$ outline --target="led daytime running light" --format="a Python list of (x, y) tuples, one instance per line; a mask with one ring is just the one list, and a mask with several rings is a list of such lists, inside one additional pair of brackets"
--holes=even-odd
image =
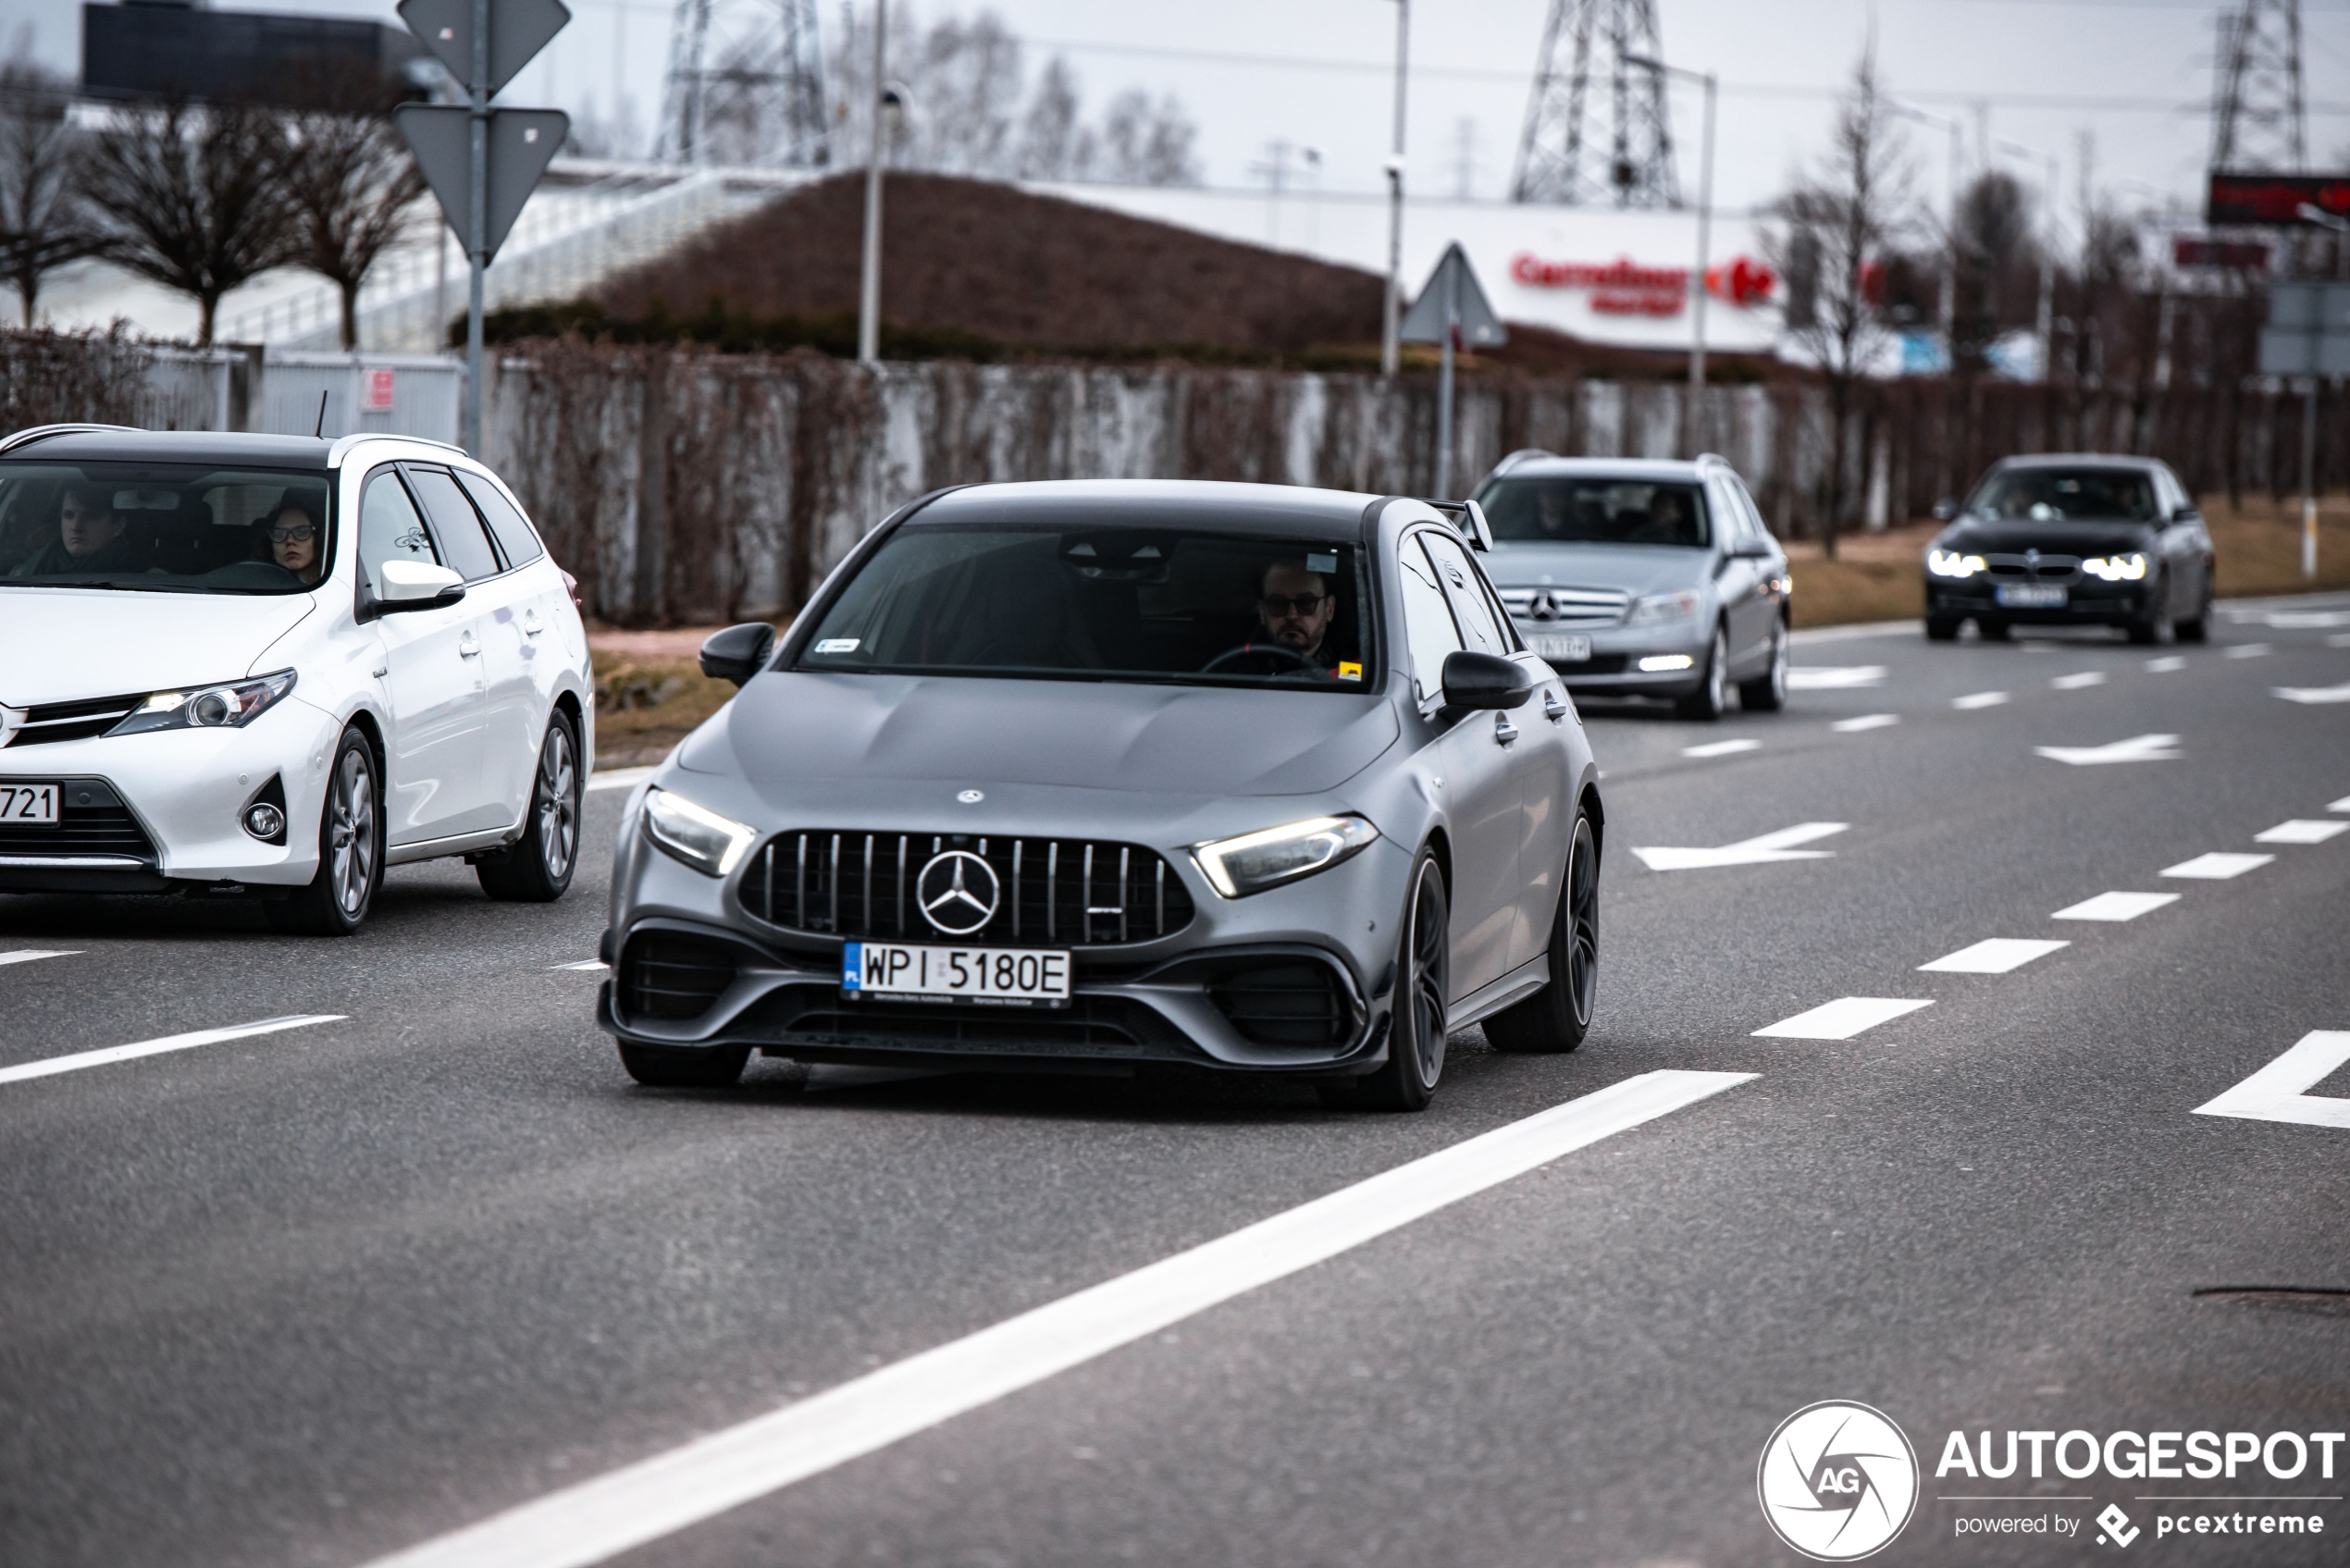
[(656, 845), (697, 870), (716, 877), (727, 876), (742, 860), (757, 839), (757, 830), (722, 816), (674, 792), (652, 787), (644, 801), (644, 820), (648, 833)]
[(2082, 562), (2082, 571), (2108, 582), (2142, 579), (2147, 574), (2148, 563), (2146, 556), (2142, 552), (2128, 552), (2109, 557), (2090, 558)]
[(1983, 556), (1936, 549), (1929, 551), (1927, 558), (1927, 570), (1937, 576), (1964, 579), (1988, 568)]
[(1192, 855), (1210, 884), (1224, 898), (1238, 898), (1331, 868), (1378, 839), (1378, 832), (1367, 821), (1356, 816), (1333, 816), (1310, 819), (1228, 839), (1193, 846)]

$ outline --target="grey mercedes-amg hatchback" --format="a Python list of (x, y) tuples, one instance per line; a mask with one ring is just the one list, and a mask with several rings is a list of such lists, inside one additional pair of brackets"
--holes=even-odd
[(1594, 1001), (1601, 806), (1592, 758), (1574, 707), (1551, 668), (1526, 648), (1478, 562), (1490, 540), (1476, 508), (1324, 490), (1212, 483), (1070, 482), (975, 486), (929, 495), (891, 515), (855, 549), (780, 640), (762, 623), (729, 628), (704, 646), (703, 668), (743, 687), (630, 797), (620, 836), (600, 1018), (637, 1080), (669, 1087), (732, 1084), (752, 1051), (804, 1061), (1124, 1072), (1153, 1065), (1299, 1076), (1338, 1104), (1416, 1110), (1439, 1083), (1447, 1034), (1478, 1021), (1502, 1050), (1571, 1051), (1586, 1035)]

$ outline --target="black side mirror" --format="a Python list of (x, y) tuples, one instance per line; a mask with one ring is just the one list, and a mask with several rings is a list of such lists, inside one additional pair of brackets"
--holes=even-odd
[(2175, 509), (2171, 514), (2171, 522), (2189, 522), (2200, 520), (2199, 511), (2194, 504), (2184, 504)]
[(1537, 685), (1533, 673), (1510, 659), (1471, 651), (1457, 651), (1447, 656), (1441, 672), (1445, 706), (1455, 710), (1504, 710), (1518, 708), (1531, 697)]
[(1948, 522), (1956, 516), (1959, 509), (1957, 501), (1949, 498), (1943, 498), (1936, 501), (1931, 509), (1933, 517), (1939, 522)]
[(775, 638), (774, 627), (762, 622), (731, 626), (711, 636), (701, 646), (699, 656), (700, 671), (710, 678), (729, 680), (739, 687), (758, 673), (772, 653)]

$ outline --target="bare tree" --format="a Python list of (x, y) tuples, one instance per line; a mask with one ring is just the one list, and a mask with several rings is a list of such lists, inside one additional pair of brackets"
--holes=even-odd
[(407, 225), (409, 206), (425, 192), (426, 184), (403, 140), (390, 117), (381, 87), (373, 80), (345, 75), (315, 95), (319, 106), (294, 114), (288, 127), (281, 191), (291, 209), (295, 263), (337, 285), (340, 294), (340, 341), (346, 351), (357, 349), (356, 302), (364, 281), (383, 251), (398, 241)]
[(968, 23), (946, 18), (932, 27), (909, 74), (917, 105), (910, 128), (908, 161), (917, 167), (949, 174), (996, 176), (1008, 173), (1013, 163), (1015, 129), (1024, 74), (1021, 45), (995, 12), (983, 11)]
[(1154, 104), (1142, 89), (1130, 89), (1114, 99), (1106, 111), (1101, 138), (1104, 176), (1114, 182), (1155, 186), (1185, 186), (1200, 184), (1200, 172), (1192, 150), (1198, 131), (1176, 98), (1168, 94)]
[(104, 243), (81, 197), (80, 152), (66, 117), (70, 89), (65, 80), (20, 56), (0, 66), (0, 267), (19, 294), (23, 326), (32, 327), (41, 284), (51, 270), (100, 251)]
[(282, 178), (287, 142), (278, 116), (254, 105), (234, 102), (198, 107), (178, 101), (125, 110), (94, 138), (88, 165), (89, 200), (108, 228), (114, 257), (136, 272), (196, 300), (200, 309), (199, 345), (211, 344), (218, 300), (230, 290), (299, 255), (300, 227)]
[(1779, 228), (1765, 241), (1775, 261), (1793, 278), (1810, 272), (1809, 312), (1789, 311), (1788, 333), (1804, 356), (1817, 365), (1826, 388), (1832, 426), (1824, 524), (1824, 550), (1832, 559), (1849, 498), (1861, 488), (1848, 485), (1850, 419), (1859, 391), (1871, 368), (1889, 346), (1889, 330), (1871, 297), (1882, 259), (1908, 226), (1909, 196), (1916, 177), (1880, 80), (1872, 41), (1855, 66), (1852, 85), (1839, 105), (1830, 150), (1812, 173), (1777, 204)]
[(1082, 123), (1080, 93), (1075, 77), (1063, 57), (1056, 56), (1046, 66), (1022, 119), (1015, 171), (1018, 178), (1039, 180), (1087, 179), (1096, 157), (1095, 134)]

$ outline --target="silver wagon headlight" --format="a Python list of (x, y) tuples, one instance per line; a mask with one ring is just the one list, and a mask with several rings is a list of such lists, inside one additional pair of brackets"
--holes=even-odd
[(653, 787), (648, 791), (643, 807), (646, 829), (655, 844), (693, 869), (713, 877), (724, 877), (739, 863), (757, 839), (757, 830), (724, 817), (674, 792)]
[(1242, 897), (1324, 870), (1347, 859), (1379, 838), (1378, 831), (1364, 818), (1350, 815), (1315, 818), (1227, 839), (1193, 846), (1191, 854), (1212, 886), (1225, 898)]

